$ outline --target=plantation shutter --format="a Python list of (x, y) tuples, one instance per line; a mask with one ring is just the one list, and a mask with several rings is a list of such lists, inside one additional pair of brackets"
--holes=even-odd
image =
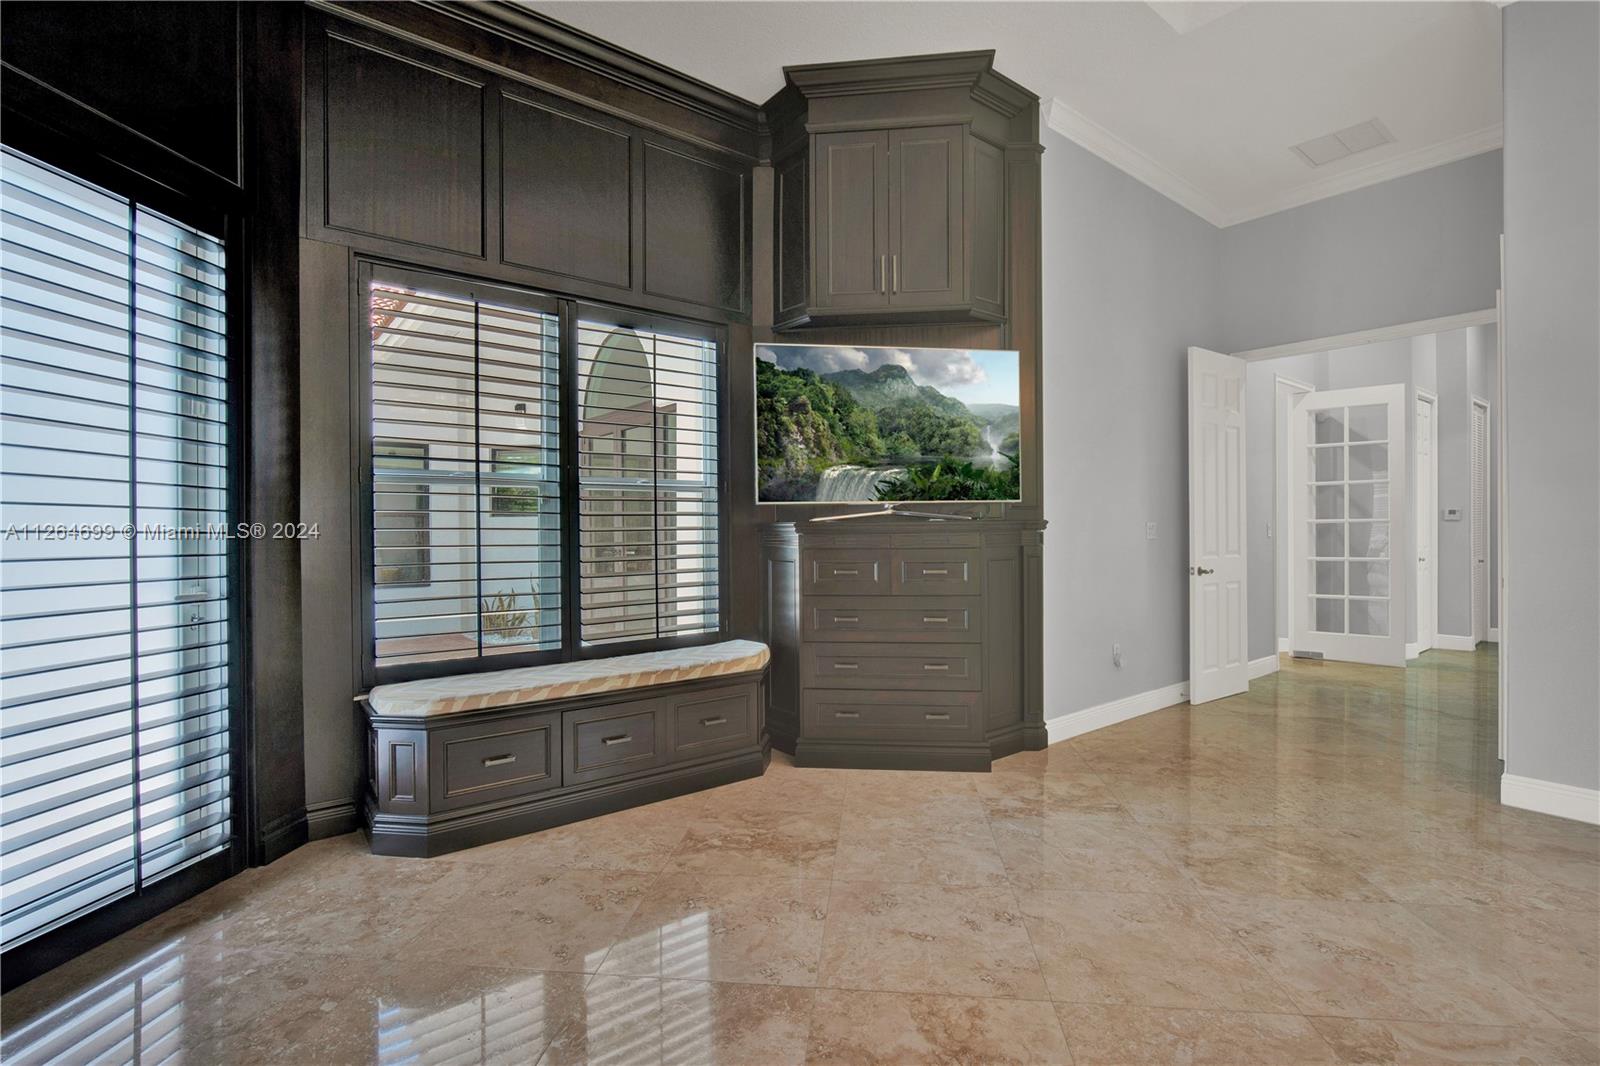
[(0, 228), (0, 420), (0, 526), (0, 677), (4, 680), (0, 796), (0, 936), (6, 949), (231, 845), (233, 763), (230, 740), (229, 585), (228, 513), (228, 401), (224, 248), (219, 241), (6, 148), (0, 161), (4, 213)]
[(579, 637), (587, 645), (707, 634), (719, 629), (720, 588), (717, 347), (711, 340), (581, 320), (578, 327), (578, 461)]

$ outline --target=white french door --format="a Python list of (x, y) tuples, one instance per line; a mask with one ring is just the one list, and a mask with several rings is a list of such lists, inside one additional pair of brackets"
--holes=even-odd
[(1201, 703), (1248, 690), (1246, 563), (1244, 360), (1192, 346), (1188, 351), (1189, 389), (1190, 703)]
[(1475, 643), (1488, 639), (1489, 619), (1489, 570), (1488, 565), (1489, 529), (1489, 406), (1475, 397), (1472, 401), (1470, 453), (1471, 494), (1470, 499), (1471, 610), (1471, 634)]
[(1415, 416), (1415, 507), (1417, 558), (1416, 571), (1417, 607), (1416, 644), (1418, 652), (1434, 648), (1437, 631), (1437, 572), (1436, 568), (1437, 476), (1434, 418), (1435, 402), (1432, 396), (1419, 394), (1416, 399)]
[(1404, 667), (1408, 571), (1394, 546), (1404, 550), (1410, 507), (1406, 484), (1406, 388), (1403, 384), (1315, 392), (1296, 399), (1291, 425), (1293, 565), (1297, 566), (1297, 599), (1291, 620), (1294, 650), (1320, 653), (1328, 659)]

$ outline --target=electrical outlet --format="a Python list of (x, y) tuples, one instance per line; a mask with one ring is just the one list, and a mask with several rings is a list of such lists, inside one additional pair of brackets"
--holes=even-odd
[(1147, 540), (1155, 540), (1157, 536), (1157, 523), (1153, 522), (1146, 522), (1146, 536)]
[(1114, 667), (1120, 668), (1122, 664), (1122, 651), (1120, 643), (1113, 643), (1112, 659)]

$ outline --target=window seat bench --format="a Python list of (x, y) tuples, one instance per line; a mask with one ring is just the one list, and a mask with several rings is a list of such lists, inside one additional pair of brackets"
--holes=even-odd
[(538, 830), (764, 773), (770, 751), (764, 719), (768, 648), (759, 642), (737, 640), (681, 649), (380, 685), (367, 696), (368, 766), (364, 824), (374, 852), (387, 855), (430, 856)]

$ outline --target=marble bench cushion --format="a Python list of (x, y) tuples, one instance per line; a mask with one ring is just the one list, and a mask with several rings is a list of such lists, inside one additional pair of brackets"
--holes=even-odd
[(378, 686), (367, 697), (373, 714), (422, 718), (745, 673), (762, 669), (770, 659), (767, 645), (756, 641), (736, 640), (717, 644), (591, 660), (419, 680)]

